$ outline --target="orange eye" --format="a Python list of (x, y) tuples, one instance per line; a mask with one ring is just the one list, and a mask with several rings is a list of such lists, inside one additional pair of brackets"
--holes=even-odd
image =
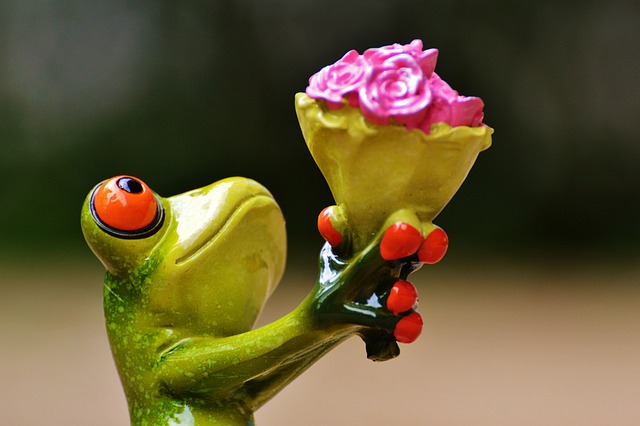
[(140, 238), (148, 236), (156, 232), (159, 228), (163, 219), (163, 212), (162, 207), (153, 193), (145, 183), (138, 179), (130, 176), (118, 176), (105, 181), (94, 190), (90, 201), (92, 214), (95, 221), (103, 230), (112, 235), (123, 238)]

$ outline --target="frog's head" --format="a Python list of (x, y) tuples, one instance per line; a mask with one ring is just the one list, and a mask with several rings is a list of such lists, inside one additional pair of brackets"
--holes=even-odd
[(139, 179), (128, 176), (118, 176), (98, 184), (89, 194), (83, 206), (81, 220), (83, 233), (90, 247), (103, 264), (112, 281), (124, 283), (117, 296), (157, 325), (169, 327), (190, 334), (194, 332), (220, 336), (241, 333), (251, 328), (267, 298), (277, 285), (285, 267), (286, 241), (283, 216), (271, 195), (262, 185), (246, 178), (229, 178), (186, 193), (167, 198), (160, 197)]

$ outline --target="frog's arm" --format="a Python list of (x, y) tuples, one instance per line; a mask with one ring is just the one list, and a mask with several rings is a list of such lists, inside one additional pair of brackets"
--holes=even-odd
[(356, 326), (339, 326), (328, 328), (320, 328), (310, 316), (310, 300), (306, 299), (297, 309), (275, 322), (250, 332), (224, 338), (198, 337), (184, 339), (165, 351), (160, 357), (157, 367), (158, 377), (170, 393), (177, 395), (207, 396), (222, 400), (231, 396), (242, 399), (252, 410), (256, 409), (302, 372), (317, 358), (355, 332)]
[(156, 368), (158, 376), (168, 392), (174, 395), (204, 396), (222, 399), (229, 396), (240, 397), (254, 411), (299, 375), (314, 362), (338, 344), (355, 334), (361, 335), (366, 342), (369, 356), (375, 359), (387, 359), (397, 355), (398, 351), (392, 332), (400, 317), (394, 315), (378, 303), (371, 303), (372, 298), (378, 299), (376, 292), (382, 292), (406, 270), (407, 262), (386, 262), (381, 259), (376, 244), (348, 262), (341, 262), (327, 243), (322, 251), (320, 276), (318, 282), (308, 297), (292, 312), (271, 324), (242, 334), (221, 338), (201, 336), (181, 340), (161, 353)]

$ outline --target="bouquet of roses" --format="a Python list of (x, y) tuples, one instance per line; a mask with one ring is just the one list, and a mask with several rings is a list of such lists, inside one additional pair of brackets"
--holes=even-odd
[(420, 223), (424, 236), (434, 229), (432, 221), (454, 195), (468, 174), (479, 152), (490, 146), (493, 129), (483, 124), (483, 103), (480, 98), (461, 96), (435, 73), (438, 51), (434, 49), (423, 50), (421, 40), (415, 40), (407, 45), (396, 44), (366, 50), (362, 55), (353, 49), (335, 63), (324, 68), (310, 78), (306, 93), (296, 94), (296, 110), (305, 140), (313, 157), (328, 183), (336, 201), (338, 211), (332, 213), (342, 215), (348, 224), (346, 232), (356, 250), (365, 247), (387, 219), (397, 211), (411, 211)]

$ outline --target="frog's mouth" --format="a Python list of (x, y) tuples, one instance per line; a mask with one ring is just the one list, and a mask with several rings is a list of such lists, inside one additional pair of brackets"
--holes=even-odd
[(220, 240), (230, 238), (234, 228), (250, 211), (260, 207), (279, 210), (275, 201), (267, 189), (253, 180), (242, 178), (229, 178), (217, 182), (208, 186), (169, 198), (177, 241), (171, 254), (173, 262), (178, 266), (187, 264), (206, 252)]
[(154, 312), (161, 313), (160, 320), (184, 331), (194, 327), (211, 335), (224, 336), (240, 333), (251, 329), (266, 299), (276, 287), (283, 273), (286, 260), (286, 235), (282, 213), (270, 193), (255, 181), (237, 177), (222, 180), (205, 187), (162, 200), (166, 211), (164, 240), (159, 249), (166, 248), (161, 266), (154, 277), (157, 283), (151, 296), (150, 307)]

